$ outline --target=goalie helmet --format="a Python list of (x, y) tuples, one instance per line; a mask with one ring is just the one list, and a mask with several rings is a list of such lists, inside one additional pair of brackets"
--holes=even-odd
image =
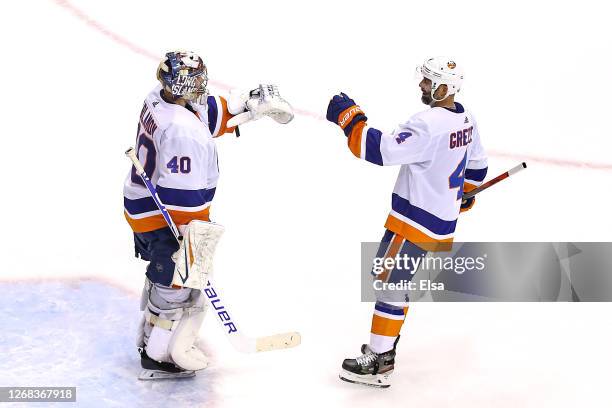
[[(421, 66), (417, 67), (417, 72), (432, 82), (431, 96), (433, 100), (438, 101), (442, 100), (449, 96), (459, 92), (464, 78), (464, 74), (462, 68), (451, 58), (442, 56), (427, 59)], [(443, 84), (447, 85), (447, 94), (441, 99), (436, 99), (434, 96), (435, 91)]]
[(161, 83), (165, 91), (173, 95), (198, 104), (205, 105), (207, 100), (208, 93), (207, 84), (208, 80), (207, 69), (201, 58), (196, 54), (192, 52), (182, 51), (173, 51), (167, 53), (164, 59), (159, 65), (157, 72), (157, 78)]

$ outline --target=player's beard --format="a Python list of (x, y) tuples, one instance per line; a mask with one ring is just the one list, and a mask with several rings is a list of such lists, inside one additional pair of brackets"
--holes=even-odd
[(429, 106), (431, 104), (433, 100), (430, 94), (423, 93), (421, 97), (421, 99), (422, 103)]

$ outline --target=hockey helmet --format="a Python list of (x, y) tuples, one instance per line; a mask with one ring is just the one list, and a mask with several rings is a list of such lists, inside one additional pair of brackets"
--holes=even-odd
[(208, 94), (207, 84), (208, 80), (207, 69), (201, 58), (196, 53), (185, 51), (173, 51), (166, 53), (165, 58), (160, 63), (157, 72), (157, 78), (161, 83), (165, 91), (173, 95), (198, 104), (205, 105)]
[[(449, 96), (459, 92), (464, 78), (463, 70), (451, 57), (440, 56), (427, 59), (422, 65), (417, 67), (417, 73), (428, 79), (432, 82), (431, 96), (433, 100), (438, 101), (442, 100)], [(434, 96), (435, 91), (443, 84), (447, 85), (447, 91), (445, 96), (441, 99), (436, 99)]]

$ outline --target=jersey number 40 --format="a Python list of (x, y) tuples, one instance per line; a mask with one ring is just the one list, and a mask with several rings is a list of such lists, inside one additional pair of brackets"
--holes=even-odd
[(186, 156), (180, 157), (175, 156), (167, 163), (166, 168), (170, 169), (171, 173), (181, 173), (186, 174), (191, 172), (191, 161), (190, 157)]

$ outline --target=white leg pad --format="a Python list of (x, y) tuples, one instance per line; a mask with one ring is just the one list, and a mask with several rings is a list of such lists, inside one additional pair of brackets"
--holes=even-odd
[(154, 326), (152, 329), (148, 339), (146, 347), (146, 351), (149, 357), (157, 361), (168, 362), (172, 362), (170, 355), (168, 351), (168, 346), (171, 340), (172, 335), (172, 331), (163, 329), (159, 327)]
[(195, 342), (206, 312), (206, 307), (201, 291), (186, 288), (176, 289), (147, 283), (146, 287), (148, 291), (148, 303), (144, 313), (142, 329), (139, 335), (138, 344), (143, 344), (148, 356), (156, 361), (172, 363), (186, 370), (201, 370), (207, 366), (208, 360), (202, 351), (195, 346)]
[[(205, 315), (206, 308), (202, 306), (202, 310), (197, 310), (186, 313), (180, 321), (170, 342), (169, 346), (170, 354), (175, 364), (187, 370), (200, 370), (207, 367), (208, 363), (208, 359), (201, 350), (197, 347), (195, 343)], [(203, 296), (199, 296), (199, 302), (203, 302)]]
[(140, 319), (140, 321), (137, 327), (138, 327), (136, 342), (136, 346), (139, 348), (143, 348), (145, 345), (145, 326), (147, 323), (143, 314)]

